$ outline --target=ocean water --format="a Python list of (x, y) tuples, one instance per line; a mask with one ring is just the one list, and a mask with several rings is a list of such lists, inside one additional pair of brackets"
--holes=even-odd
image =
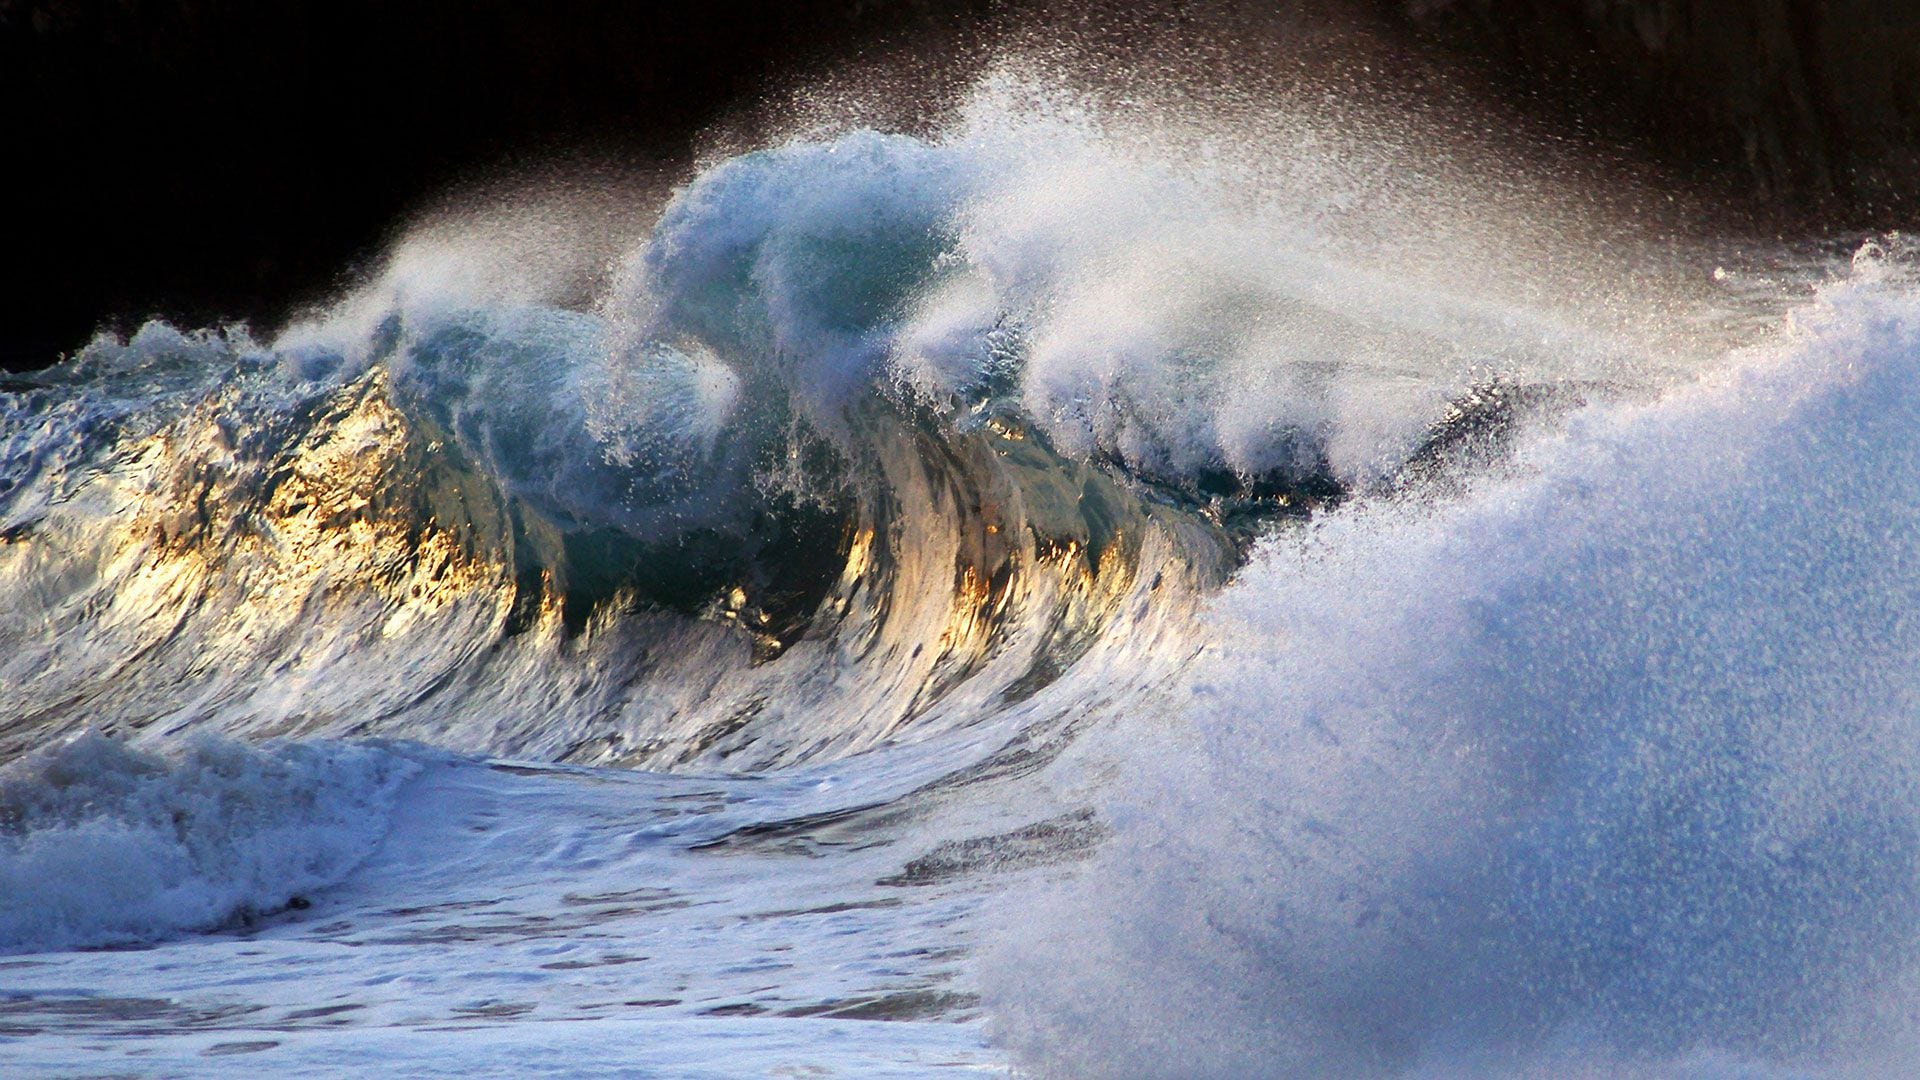
[(565, 195), (424, 224), (400, 239), (382, 271), (278, 335), (152, 323), (0, 385), (0, 1053), (9, 1075), (434, 1075), (1234, 1077), (1905, 1076), (1920, 1066), (1920, 668), (1920, 279), (1900, 238), (1749, 253), (1633, 242), (1562, 208), (1408, 168), (1366, 129), (1266, 116), (1261, 143), (998, 75), (933, 129), (910, 135), (824, 122), (692, 169), (609, 266), (581, 266)]

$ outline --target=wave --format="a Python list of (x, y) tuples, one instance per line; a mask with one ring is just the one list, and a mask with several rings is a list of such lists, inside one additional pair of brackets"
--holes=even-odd
[[(660, 206), (652, 231), (603, 275), (424, 229), (365, 286), (267, 343), (239, 326), (187, 332), (158, 322), (0, 387), (0, 762), (0, 864), (37, 881), (7, 941), (99, 944), (218, 924), (344, 874), (378, 831), (411, 756), (336, 739), (402, 738), (476, 756), (746, 776), (686, 781), (709, 815), (734, 805), (714, 790), (770, 791), (678, 853), (771, 868), (792, 854), (864, 851), (823, 913), (900, 907), (946, 925), (990, 887), (1011, 895), (981, 921), (998, 941), (976, 974), (1002, 1043), (1037, 1075), (1220, 1076), (1856, 1072), (1911, 1059), (1920, 832), (1911, 684), (1916, 290), (1904, 255), (1870, 255), (1777, 333), (1752, 329), (1783, 289), (1735, 268), (1717, 305), (1640, 306), (1630, 289), (1555, 308), (1478, 287), (1478, 272), (1401, 264), (1391, 235), (1433, 223), (1380, 221), (1316, 184), (1340, 170), (1309, 159), (1270, 197), (1208, 165), (1208, 142), (1111, 131), (1086, 113), (1008, 106), (995, 89), (930, 137), (846, 131), (711, 161)], [(121, 917), (50, 862), (64, 837), (115, 837), (175, 899)], [(1696, 328), (1669, 352), (1604, 328), (1642, 319)], [(950, 971), (886, 962), (930, 989)], [(588, 306), (568, 300), (593, 277), (614, 282)], [(535, 766), (473, 770), (510, 786)], [(942, 986), (930, 1010), (972, 1000)]]
[[(1185, 635), (1178, 613), (1225, 576), (1261, 523), (1331, 505), (1444, 445), (1445, 407), (1487, 362), (1554, 337), (1462, 302), (1407, 291), (1243, 238), (1187, 179), (1143, 172), (1084, 134), (1050, 130), (928, 140), (863, 132), (743, 155), (711, 167), (673, 197), (597, 312), (554, 308), (509, 275), (472, 275), (473, 254), (425, 244), (334, 310), (262, 346), (241, 329), (184, 333), (157, 322), (8, 389), (0, 480), (0, 578), (20, 601), (0, 620), (19, 703), (0, 739), (0, 757), (92, 724), (131, 731), (416, 737), (474, 752), (595, 763), (762, 768), (978, 723), (1028, 699), (1093, 647), (1123, 610), (1133, 637)], [(1054, 190), (1068, 180), (1085, 199), (1071, 214)]]
[(1647, 403), (1591, 406), (1450, 501), (1353, 505), (1266, 545), (1210, 609), (1210, 654), (1189, 676), (1172, 722), (1117, 731), (1124, 766), (1102, 802), (1117, 832), (1089, 873), (1017, 900), (984, 976), (1003, 1037), (1040, 1076), (1800, 1075), (1895, 1075), (1911, 1057), (1920, 893), (1920, 727), (1915, 720), (1919, 545), (1920, 291), (1902, 263), (1872, 257), (1795, 318), (1781, 340)]

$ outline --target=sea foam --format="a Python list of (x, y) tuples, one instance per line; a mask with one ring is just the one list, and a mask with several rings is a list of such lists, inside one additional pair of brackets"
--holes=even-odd
[(1778, 340), (1650, 403), (1591, 407), (1522, 452), (1511, 470), (1440, 506), (1351, 506), (1264, 548), (1213, 609), (1210, 653), (1191, 674), (1181, 715), (1120, 731), (1125, 767), (1104, 808), (1117, 832), (1089, 873), (1014, 901), (982, 975), (1002, 1040), (1040, 1076), (1757, 1075), (1781, 1068), (1827, 1075), (1894, 1075), (1914, 1051), (1910, 1003), (1920, 951), (1920, 621), (1920, 295), (1897, 266), (1873, 259), (1795, 316)]
[(384, 834), (399, 789), (421, 766), (409, 759), (376, 747), (322, 742), (269, 744), (257, 748), (214, 737), (193, 737), (168, 753), (149, 752), (91, 732), (0, 767), (0, 952), (37, 951), (138, 942), (230, 924), (284, 908), (297, 897), (339, 881), (373, 850)]

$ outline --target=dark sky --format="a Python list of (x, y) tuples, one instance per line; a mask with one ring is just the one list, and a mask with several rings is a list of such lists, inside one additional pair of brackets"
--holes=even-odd
[[(0, 369), (34, 368), (85, 342), (93, 329), (161, 312), (192, 324), (239, 317), (270, 327), (293, 308), (322, 299), (377, 256), (386, 233), (451, 185), (553, 159), (621, 164), (676, 163), (702, 128), (794, 80), (891, 54), (897, 71), (961, 73), (1009, 36), (1100, 35), (1099, 8), (1055, 0), (673, 0), (656, 4), (588, 0), (0, 0), (0, 198), (7, 208), (0, 243)], [(1546, 0), (1352, 0), (1174, 3), (1130, 5), (1117, 39), (1173, 33), (1258, 64), (1327, 49), (1327, 38), (1299, 37), (1300, 12), (1407, 64), (1451, 71), (1566, 131), (1615, 149), (1634, 146), (1677, 176), (1724, 184), (1738, 203), (1823, 214), (1835, 221), (1899, 225), (1902, 188), (1920, 185), (1912, 118), (1920, 115), (1920, 7), (1901, 0), (1636, 0), (1599, 7)]]
[(270, 324), (290, 306), (314, 300), (378, 251), (383, 233), (414, 207), (461, 178), (554, 155), (648, 162), (682, 155), (692, 134), (723, 111), (864, 41), (889, 37), (942, 41), (976, 20), (971, 5), (806, 0), (643, 3), (528, 0), (0, 0), (0, 145), (5, 145), (5, 292), (0, 367), (32, 367), (84, 342), (95, 326), (162, 311), (198, 323), (217, 317), (250, 317)]

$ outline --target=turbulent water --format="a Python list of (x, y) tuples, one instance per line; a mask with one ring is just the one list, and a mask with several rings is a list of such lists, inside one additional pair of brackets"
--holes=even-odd
[(1570, 262), (1476, 268), (1488, 246), (1432, 228), (1443, 207), (1386, 228), (1344, 150), (1303, 127), (1283, 131), (1292, 170), (1247, 169), (1179, 135), (987, 86), (946, 129), (913, 137), (845, 127), (711, 160), (675, 189), (590, 298), (557, 284), (538, 218), (509, 245), (445, 223), (402, 242), (382, 275), (275, 338), (151, 323), (0, 388), (0, 1055), (21, 1073), (437, 1073), (1137, 1077), (1568, 1075), (1904, 1076), (1920, 1064), (1920, 667), (1920, 286), (1897, 239), (1827, 265), (1816, 250), (1770, 255), (1771, 270), (1680, 262), (1689, 287), (1599, 290)]

